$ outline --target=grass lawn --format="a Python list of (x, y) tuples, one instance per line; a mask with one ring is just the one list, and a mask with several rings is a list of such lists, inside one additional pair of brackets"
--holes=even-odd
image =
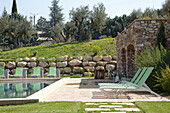
[(45, 102), (43, 103), (36, 103), (32, 104), (18, 105), (4, 106), (0, 106), (0, 113), (83, 113), (84, 110), (83, 103), (79, 102)]
[(165, 101), (155, 102), (157, 101), (153, 101), (149, 102), (135, 102), (135, 103), (143, 112), (148, 113), (170, 113), (170, 102)]
[(33, 52), (37, 52), (37, 54), (35, 57), (39, 58), (40, 57), (49, 58), (54, 57), (58, 58), (57, 57), (65, 55), (68, 55), (72, 57), (77, 56), (87, 56), (94, 55), (94, 51), (98, 51), (97, 55), (105, 55), (107, 54), (112, 55), (116, 55), (116, 41), (112, 42), (113, 38), (105, 38), (107, 39), (94, 40), (87, 42), (80, 42), (62, 43), (48, 45), (34, 46), (30, 47), (26, 47), (15, 49), (10, 51), (6, 51), (0, 52), (0, 59), (14, 59), (28, 57), (33, 57)]

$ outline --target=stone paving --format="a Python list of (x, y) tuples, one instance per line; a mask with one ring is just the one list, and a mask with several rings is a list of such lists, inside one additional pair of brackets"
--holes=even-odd
[[(71, 78), (68, 80), (59, 87), (52, 93), (42, 100), (43, 101), (48, 101), (46, 102), (53, 101), (74, 101), (91, 102), (125, 102), (142, 101), (168, 101), (168, 99), (164, 98), (156, 97), (156, 96), (149, 93), (127, 93), (126, 95), (122, 95), (119, 99), (111, 98), (109, 98), (103, 94), (100, 90), (98, 84), (97, 86), (96, 82), (108, 82), (105, 80), (97, 80), (85, 78)], [(83, 83), (84, 85), (81, 84)]]
[(132, 103), (109, 103), (111, 102), (106, 103), (104, 103), (108, 105), (103, 105), (103, 103), (99, 103), (99, 102), (97, 103), (84, 103), (85, 111), (87, 113), (91, 112), (95, 113), (95, 112), (99, 113), (97, 112), (106, 113), (125, 113), (130, 111), (133, 112), (141, 112), (139, 108)]

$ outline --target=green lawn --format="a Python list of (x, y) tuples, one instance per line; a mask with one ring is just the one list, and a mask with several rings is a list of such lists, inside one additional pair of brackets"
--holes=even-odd
[(36, 56), (37, 58), (42, 57), (46, 58), (57, 57), (65, 55), (68, 55), (72, 57), (77, 56), (87, 56), (95, 54), (92, 52), (95, 50), (99, 50), (98, 54), (96, 55), (104, 55), (108, 54), (111, 55), (115, 55), (116, 53), (116, 41), (112, 42), (113, 38), (106, 38), (108, 39), (93, 40), (89, 42), (85, 42), (79, 43), (81, 42), (62, 43), (57, 44), (45, 45), (29, 47), (27, 47), (16, 49), (9, 51), (0, 52), (0, 59), (14, 59), (18, 58), (31, 57), (33, 56), (33, 52), (38, 52)]
[(32, 104), (18, 105), (4, 106), (0, 106), (0, 113), (83, 113), (84, 110), (83, 103), (79, 102), (47, 102), (43, 103), (36, 103)]
[(143, 112), (148, 113), (170, 113), (170, 102), (162, 101), (160, 102), (152, 101), (150, 102), (135, 102), (135, 103)]

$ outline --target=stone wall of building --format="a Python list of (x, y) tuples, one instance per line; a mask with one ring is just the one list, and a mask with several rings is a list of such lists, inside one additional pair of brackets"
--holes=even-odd
[(0, 59), (0, 66), (5, 66), (5, 68), (10, 70), (10, 74), (14, 75), (16, 67), (22, 67), (27, 68), (29, 73), (31, 73), (33, 68), (38, 66), (43, 68), (45, 72), (45, 75), (47, 75), (49, 70), (49, 67), (55, 67), (60, 70), (61, 73), (68, 74), (76, 74), (88, 76), (89, 75), (88, 70), (88, 68), (90, 72), (94, 72), (97, 69), (104, 69), (107, 71), (108, 68), (113, 71), (116, 71), (117, 60), (117, 56), (114, 55), (114, 56), (109, 55), (105, 56), (97, 56), (91, 57), (93, 56), (89, 56), (81, 57), (83, 56), (75, 57), (70, 57), (66, 55), (67, 56), (62, 56), (57, 58), (53, 58), (55, 57), (49, 59), (41, 58), (33, 58), (35, 57), (30, 58), (26, 57), (27, 58), (19, 58), (15, 60), (9, 59), (11, 60)]
[(165, 24), (167, 36), (167, 49), (170, 49), (170, 19), (153, 19), (149, 20), (136, 20), (131, 23), (127, 28), (118, 35), (116, 39), (117, 55), (118, 58), (117, 63), (117, 73), (126, 72), (127, 74), (127, 76), (133, 76), (135, 72), (137, 69), (132, 62), (132, 60), (135, 60), (133, 56), (133, 55), (143, 51), (145, 46), (155, 46), (157, 42), (157, 39), (159, 28), (162, 22), (166, 23)]

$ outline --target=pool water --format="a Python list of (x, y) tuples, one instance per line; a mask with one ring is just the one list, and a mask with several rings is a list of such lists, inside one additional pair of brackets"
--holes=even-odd
[(29, 82), (21, 83), (0, 83), (0, 99), (11, 98), (23, 98), (27, 97), (40, 90), (46, 87), (54, 82), (55, 81), (46, 81), (42, 82), (31, 82), (27, 83)]

